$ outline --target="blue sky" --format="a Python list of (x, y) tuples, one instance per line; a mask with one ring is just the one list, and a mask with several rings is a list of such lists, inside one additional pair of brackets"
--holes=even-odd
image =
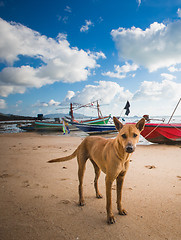
[[(115, 0), (110, 1), (100, 0), (56, 0), (52, 1), (44, 0), (33, 0), (29, 1), (19, 0), (0, 0), (0, 112), (36, 116), (39, 112), (43, 114), (65, 112), (69, 111), (60, 109), (63, 106), (68, 106), (70, 102), (83, 104), (100, 99), (101, 109), (103, 114), (119, 115), (128, 99), (131, 104), (131, 116), (147, 114), (154, 115), (170, 115), (181, 96), (181, 0), (129, 0), (125, 1)], [(87, 108), (78, 111), (85, 114), (92, 115), (97, 113)], [(181, 105), (177, 110), (176, 115), (181, 115)]]

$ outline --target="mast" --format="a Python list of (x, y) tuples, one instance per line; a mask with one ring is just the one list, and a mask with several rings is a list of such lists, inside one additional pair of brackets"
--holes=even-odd
[(180, 98), (171, 116), (168, 122), (168, 124), (169, 124), (178, 106), (181, 100), (181, 98)]
[(74, 120), (73, 111), (73, 107), (71, 102), (70, 104), (70, 109), (69, 114), (71, 117), (72, 122)]

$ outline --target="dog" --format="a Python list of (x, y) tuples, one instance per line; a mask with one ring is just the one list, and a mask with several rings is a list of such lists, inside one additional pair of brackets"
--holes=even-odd
[(116, 117), (113, 117), (113, 120), (118, 133), (117, 137), (114, 139), (106, 139), (102, 137), (96, 136), (87, 136), (71, 155), (65, 157), (54, 159), (47, 162), (51, 163), (60, 162), (71, 160), (77, 156), (78, 166), (79, 192), (79, 205), (82, 206), (84, 205), (83, 188), (83, 178), (85, 170), (86, 161), (89, 158), (93, 165), (95, 172), (94, 186), (97, 198), (102, 198), (98, 188), (98, 179), (100, 175), (101, 169), (106, 175), (105, 179), (106, 189), (106, 199), (107, 221), (108, 224), (112, 224), (116, 222), (112, 210), (112, 183), (116, 178), (117, 186), (117, 207), (119, 215), (127, 215), (127, 211), (122, 208), (121, 200), (122, 196), (122, 189), (125, 175), (128, 169), (131, 154), (135, 151), (136, 145), (138, 143), (139, 139), (140, 132), (144, 129), (145, 123), (145, 119), (143, 118), (135, 124), (127, 124), (123, 125)]

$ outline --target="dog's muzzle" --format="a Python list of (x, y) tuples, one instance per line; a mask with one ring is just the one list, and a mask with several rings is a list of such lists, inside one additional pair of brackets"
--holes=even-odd
[(127, 153), (131, 153), (134, 152), (135, 148), (132, 144), (128, 144), (126, 147), (126, 151)]

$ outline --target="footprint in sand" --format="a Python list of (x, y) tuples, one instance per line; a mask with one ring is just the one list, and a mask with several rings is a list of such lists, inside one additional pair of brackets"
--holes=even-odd
[(29, 181), (27, 180), (23, 182), (23, 186), (21, 187), (30, 187)]
[(177, 176), (177, 177), (181, 182), (181, 176)]
[(145, 167), (149, 169), (152, 169), (157, 168), (153, 165), (146, 165)]

